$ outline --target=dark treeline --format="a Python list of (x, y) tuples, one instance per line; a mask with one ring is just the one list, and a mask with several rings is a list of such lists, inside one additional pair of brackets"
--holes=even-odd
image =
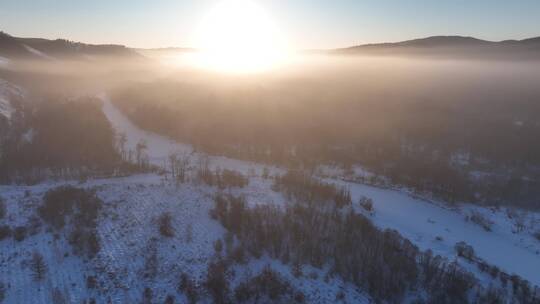
[(89, 98), (70, 101), (47, 100), (33, 105), (28, 104), (26, 108), (17, 111), (10, 124), (9, 133), (1, 139), (0, 152), (0, 182), (21, 181), (34, 181), (47, 176), (55, 176), (78, 177), (85, 174), (89, 175), (110, 172), (119, 167), (123, 164), (115, 145), (116, 140), (114, 131), (101, 109), (101, 104), (99, 100)]
[(289, 171), (284, 175), (276, 177), (273, 188), (274, 190), (283, 192), (290, 201), (292, 199), (296, 201), (324, 204), (328, 206), (333, 206), (325, 203), (331, 202), (340, 208), (351, 204), (351, 196), (349, 191), (345, 188), (339, 188), (332, 184), (326, 183), (313, 178), (307, 174), (295, 171)]
[[(297, 80), (266, 89), (249, 87), (238, 89), (221, 90), (213, 86), (161, 82), (137, 85), (116, 92), (113, 101), (139, 126), (192, 144), (197, 148), (209, 153), (296, 167), (311, 167), (324, 163), (337, 165), (347, 168), (354, 164), (359, 164), (378, 174), (389, 178), (393, 184), (405, 185), (450, 201), (471, 201), (510, 204), (538, 208), (540, 161), (540, 126), (537, 122), (540, 110), (535, 98), (540, 94), (531, 87), (524, 91), (519, 91), (518, 85), (505, 83), (497, 96), (480, 77), (472, 79), (470, 84), (456, 84), (456, 79), (445, 81), (439, 74), (425, 80), (426, 84), (412, 83), (401, 75), (392, 75), (403, 81), (390, 88), (371, 80), (357, 89), (339, 87), (335, 78), (321, 85)], [(481, 178), (471, 176), (473, 171), (488, 172)]]
[(98, 253), (101, 247), (99, 236), (97, 232), (97, 224), (99, 213), (102, 207), (103, 203), (96, 195), (94, 191), (67, 186), (63, 186), (49, 190), (45, 193), (42, 206), (38, 207), (38, 213), (45, 223), (51, 226), (55, 232), (64, 231), (67, 239), (72, 246), (75, 254), (83, 256), (92, 257)]
[(199, 168), (197, 172), (197, 178), (202, 182), (210, 186), (216, 186), (220, 189), (232, 188), (235, 187), (242, 188), (248, 185), (249, 179), (239, 172), (232, 170), (226, 169), (220, 170), (219, 168), (213, 171), (207, 167), (203, 168)]
[[(368, 292), (373, 298), (391, 303), (401, 303), (406, 296), (417, 294), (420, 302), (437, 303), (505, 303), (515, 301), (522, 303), (536, 303), (540, 300), (538, 290), (531, 287), (528, 282), (519, 279), (509, 282), (494, 276), (495, 287), (484, 288), (477, 279), (454, 262), (433, 255), (431, 251), (423, 252), (394, 230), (380, 230), (373, 225), (369, 219), (347, 207), (333, 196), (337, 193), (342, 193), (342, 189), (334, 188), (332, 196), (326, 188), (331, 186), (314, 181), (306, 182), (307, 177), (293, 174), (289, 174), (278, 180), (276, 186), (287, 194), (294, 193), (290, 202), (284, 209), (276, 206), (260, 205), (249, 209), (241, 197), (217, 195), (211, 215), (222, 223), (239, 241), (240, 251), (257, 258), (265, 254), (291, 266), (294, 275), (302, 276), (301, 265), (308, 264), (321, 269), (328, 269), (328, 275), (336, 275)], [(238, 250), (231, 252), (233, 258), (238, 255)], [(511, 292), (505, 287), (512, 283)], [(307, 183), (314, 186), (303, 186)]]

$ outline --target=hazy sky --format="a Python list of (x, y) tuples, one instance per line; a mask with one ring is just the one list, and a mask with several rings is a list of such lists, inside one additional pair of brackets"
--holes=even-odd
[[(491, 40), (517, 39), (540, 36), (540, 0), (347, 0), (253, 0), (265, 9), (295, 46), (301, 48), (332, 48), (374, 42), (396, 41), (433, 35), (466, 35)], [(54, 38), (63, 38), (91, 43), (116, 43), (136, 47), (191, 46), (194, 28), (206, 14), (219, 0), (30, 0), (0, 0), (0, 29), (16, 36)]]

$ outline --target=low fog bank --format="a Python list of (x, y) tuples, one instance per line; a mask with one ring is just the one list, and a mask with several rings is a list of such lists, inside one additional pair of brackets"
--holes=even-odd
[(234, 73), (215, 71), (209, 68), (202, 68), (193, 62), (193, 50), (167, 50), (140, 52), (146, 56), (145, 60), (138, 60), (115, 58), (85, 61), (49, 60), (28, 60), (16, 61), (0, 68), (0, 77), (11, 80), (34, 90), (77, 93), (81, 91), (107, 90), (134, 82), (166, 81), (201, 86), (201, 90), (214, 94), (229, 94), (233, 91), (259, 91), (264, 94), (256, 99), (285, 99), (297, 102), (313, 98), (330, 102), (337, 100), (365, 101), (373, 97), (385, 99), (377, 101), (383, 103), (396, 99), (402, 102), (413, 102), (423, 99), (447, 100), (453, 102), (465, 101), (469, 103), (475, 100), (488, 98), (502, 101), (533, 98), (540, 92), (534, 84), (540, 79), (540, 62), (415, 59), (392, 57), (315, 55), (297, 54), (275, 69), (258, 73)]
[[(198, 67), (192, 60), (192, 52), (172, 52), (168, 50), (140, 60), (116, 58), (93, 60), (65, 61), (54, 60), (10, 62), (7, 68), (0, 70), (0, 78), (22, 86), (31, 100), (43, 101), (109, 93), (114, 103), (140, 127), (192, 144), (198, 149), (209, 153), (291, 166), (310, 166), (326, 163), (348, 166), (359, 164), (400, 184), (439, 192), (451, 200), (476, 200), (480, 192), (487, 199), (522, 201), (527, 206), (538, 196), (540, 169), (540, 102), (540, 62), (411, 59), (407, 58), (356, 56), (294, 55), (286, 65), (261, 73), (226, 73)], [(491, 179), (482, 184), (475, 180), (479, 172)]]
[(169, 74), (150, 82), (131, 83), (112, 91), (113, 100), (138, 126), (187, 142), (208, 153), (292, 166), (310, 167), (325, 163), (348, 167), (357, 163), (388, 178), (394, 183), (437, 193), (448, 200), (520, 202), (530, 207), (537, 204), (540, 170), (540, 145), (537, 140), (540, 135), (540, 103), (540, 89), (536, 84), (540, 76), (539, 64), (535, 62), (407, 59), (402, 58), (326, 56), (298, 56), (286, 67), (259, 74), (229, 74), (182, 67), (169, 70)]

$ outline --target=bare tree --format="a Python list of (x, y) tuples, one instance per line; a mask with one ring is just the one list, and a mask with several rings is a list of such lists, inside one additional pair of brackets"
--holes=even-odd
[(127, 160), (127, 150), (126, 152), (127, 135), (124, 133), (119, 133), (118, 136), (118, 147), (120, 151), (121, 156), (123, 160)]
[(178, 159), (177, 170), (177, 176), (178, 174), (177, 180), (181, 182), (185, 182), (186, 178), (186, 176), (190, 161), (190, 155), (186, 152), (182, 152), (184, 153), (181, 153)]
[(177, 166), (178, 161), (178, 157), (177, 153), (170, 153), (169, 156), (169, 162), (171, 174), (171, 176), (173, 180), (176, 178)]
[(0, 282), (0, 303), (2, 303), (5, 298), (6, 288), (4, 283), (2, 282)]
[(193, 238), (193, 228), (191, 223), (188, 223), (188, 224), (185, 229), (185, 242), (189, 243), (192, 242)]
[(148, 146), (146, 140), (142, 139), (136, 144), (136, 158), (137, 164), (141, 167), (143, 166), (145, 151), (147, 150)]
[(34, 252), (32, 256), (32, 258), (30, 262), (30, 267), (33, 273), (33, 277), (35, 281), (39, 281), (43, 280), (44, 277), (47, 270), (47, 266), (43, 257), (39, 252)]
[(57, 304), (65, 304), (67, 303), (66, 298), (60, 289), (56, 288), (54, 288), (51, 293), (52, 303)]

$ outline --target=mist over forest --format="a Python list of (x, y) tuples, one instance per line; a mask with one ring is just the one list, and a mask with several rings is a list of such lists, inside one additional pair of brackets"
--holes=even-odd
[[(194, 77), (182, 71), (148, 82), (138, 82), (117, 87), (112, 100), (141, 127), (193, 144), (205, 152), (259, 161), (306, 167), (322, 163), (335, 164), (346, 167), (359, 163), (397, 183), (437, 192), (451, 200), (475, 200), (474, 193), (485, 192), (480, 200), (503, 203), (508, 200), (535, 208), (538, 171), (540, 146), (535, 144), (540, 131), (538, 122), (540, 87), (533, 85), (540, 76), (537, 62), (433, 60), (369, 57), (312, 56), (288, 70), (265, 75), (228, 77), (198, 72)], [(477, 180), (470, 172), (487, 171), (487, 179)], [(493, 194), (495, 187), (502, 193)]]

